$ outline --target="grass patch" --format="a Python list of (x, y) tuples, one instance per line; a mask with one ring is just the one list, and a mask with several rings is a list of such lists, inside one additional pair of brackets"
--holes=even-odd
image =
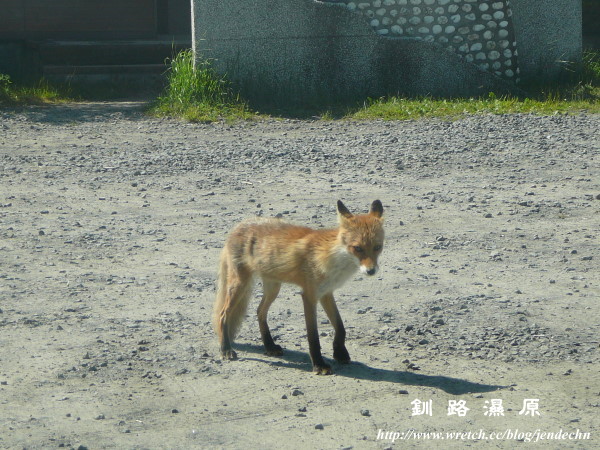
[(380, 119), (389, 120), (406, 120), (435, 117), (449, 119), (455, 119), (474, 114), (496, 114), (529, 113), (548, 115), (563, 113), (591, 112), (600, 113), (600, 103), (596, 100), (570, 100), (551, 95), (543, 99), (529, 98), (522, 99), (511, 97), (496, 98), (493, 94), (487, 98), (451, 99), (439, 99), (429, 98), (411, 99), (395, 97), (374, 100), (370, 100), (361, 108), (357, 111), (350, 113), (345, 117), (362, 120)]
[(189, 121), (195, 121), (210, 122), (220, 120), (226, 120), (249, 119), (255, 116), (238, 96), (234, 94), (227, 80), (217, 75), (208, 61), (197, 61), (194, 68), (194, 55), (192, 50), (184, 50), (171, 59), (167, 74), (167, 85), (164, 91), (150, 107), (150, 113), (157, 116), (179, 117)]
[(406, 120), (435, 117), (449, 119), (454, 119), (474, 114), (494, 114), (531, 113), (545, 115), (586, 112), (600, 113), (600, 54), (596, 51), (585, 51), (583, 59), (582, 67), (572, 72), (576, 75), (563, 85), (557, 86), (531, 86), (525, 87), (529, 95), (523, 98), (513, 97), (498, 97), (492, 93), (483, 98), (453, 99), (390, 97), (378, 99), (369, 99), (362, 107), (347, 113), (346, 118), (365, 120), (381, 119), (386, 120)]
[(583, 64), (582, 71), (582, 81), (583, 83), (597, 87), (600, 87), (600, 51), (595, 51), (589, 50), (584, 52), (582, 64)]
[(51, 86), (46, 80), (41, 80), (33, 85), (29, 86), (18, 85), (13, 83), (8, 75), (0, 74), (0, 105), (5, 106), (14, 106), (38, 104), (58, 103), (71, 100), (69, 94), (64, 90)]

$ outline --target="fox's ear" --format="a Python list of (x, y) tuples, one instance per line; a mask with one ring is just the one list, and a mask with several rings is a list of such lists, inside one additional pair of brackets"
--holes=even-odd
[(380, 218), (383, 214), (383, 208), (382, 204), (380, 200), (374, 200), (371, 206), (370, 214), (376, 217)]
[(343, 201), (339, 200), (337, 202), (337, 209), (340, 216), (346, 218), (350, 219), (349, 218), (353, 217), (353, 215), (346, 207), (342, 202)]

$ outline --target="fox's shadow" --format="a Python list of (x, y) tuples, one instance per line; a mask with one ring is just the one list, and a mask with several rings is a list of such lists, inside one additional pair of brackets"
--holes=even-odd
[[(408, 385), (438, 388), (450, 394), (459, 395), (470, 393), (477, 393), (490, 392), (505, 388), (508, 386), (480, 384), (461, 379), (438, 375), (425, 375), (412, 372), (374, 368), (362, 363), (354, 361), (349, 364), (338, 364), (331, 360), (327, 360), (332, 364), (335, 375), (362, 380), (390, 382)], [(237, 343), (236, 349), (241, 360), (257, 361), (276, 366), (301, 370), (306, 372), (311, 371), (310, 359), (306, 353), (287, 349), (284, 350), (284, 355), (278, 358), (266, 356), (260, 358), (244, 356), (249, 353), (264, 355), (264, 350), (262, 346)]]

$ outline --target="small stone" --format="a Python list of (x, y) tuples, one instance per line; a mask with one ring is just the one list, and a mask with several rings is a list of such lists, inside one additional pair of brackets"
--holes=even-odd
[(294, 396), (304, 395), (304, 393), (298, 389), (293, 389), (291, 395)]
[(410, 393), (406, 390), (402, 389), (401, 391), (400, 389), (398, 393), (402, 395), (407, 395)]
[(361, 413), (362, 417), (363, 416), (369, 417), (370, 415), (370, 411), (367, 409), (361, 409), (360, 413)]
[(323, 424), (319, 423), (320, 424), (316, 424), (314, 428), (318, 430), (323, 430), (324, 428)]
[(492, 49), (496, 48), (496, 44), (493, 42), (488, 42), (486, 46), (486, 48), (492, 50), (488, 53), (488, 57), (491, 61), (495, 61), (499, 59), (501, 55), (498, 51)]

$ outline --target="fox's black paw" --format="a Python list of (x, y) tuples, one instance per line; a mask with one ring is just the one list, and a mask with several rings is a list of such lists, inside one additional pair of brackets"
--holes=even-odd
[(228, 349), (230, 350), (226, 350), (222, 351), (222, 359), (227, 360), (236, 360), (237, 358), (237, 353), (232, 349)]
[(325, 364), (322, 364), (318, 365), (314, 365), (313, 368), (313, 372), (317, 375), (329, 375), (333, 374), (333, 372), (330, 365)]
[(272, 347), (266, 348), (266, 350), (265, 355), (272, 356), (282, 356), (283, 354), (283, 349), (281, 346), (277, 345), (273, 345)]
[(337, 347), (339, 348), (334, 348), (334, 353), (333, 355), (335, 360), (339, 363), (345, 364), (350, 363), (351, 359), (347, 350), (345, 347)]

